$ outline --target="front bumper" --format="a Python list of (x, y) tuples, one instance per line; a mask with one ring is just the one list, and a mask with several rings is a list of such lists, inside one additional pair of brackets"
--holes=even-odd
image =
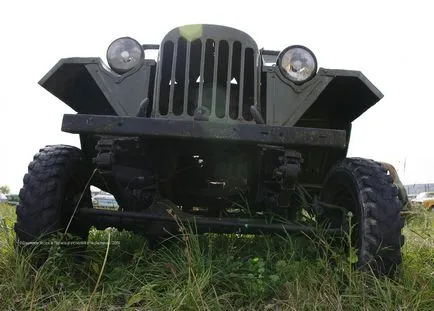
[(62, 126), (62, 131), (71, 133), (139, 137), (166, 139), (199, 140), (243, 144), (269, 144), (281, 146), (304, 146), (323, 147), (343, 149), (347, 148), (347, 134), (345, 130), (339, 130), (312, 128), (277, 126), (273, 126), (261, 124), (229, 124), (203, 121), (172, 120), (135, 117), (79, 114), (64, 114)]

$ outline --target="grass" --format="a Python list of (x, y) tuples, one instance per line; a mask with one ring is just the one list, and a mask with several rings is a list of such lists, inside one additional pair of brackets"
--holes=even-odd
[(46, 263), (38, 268), (31, 265), (31, 255), (20, 254), (14, 247), (13, 224), (15, 220), (14, 206), (0, 205), (0, 310), (7, 310), (340, 310), (433, 310), (434, 300), (434, 213), (419, 210), (408, 217), (405, 232), (404, 261), (399, 275), (393, 279), (380, 278), (351, 270), (351, 257), (347, 254), (328, 251), (323, 239), (314, 240), (304, 237), (209, 235), (199, 237), (186, 233), (181, 239), (156, 250), (149, 249), (145, 239), (129, 232), (119, 232), (113, 229), (102, 231), (92, 230), (84, 261), (79, 262), (63, 249), (54, 247)]

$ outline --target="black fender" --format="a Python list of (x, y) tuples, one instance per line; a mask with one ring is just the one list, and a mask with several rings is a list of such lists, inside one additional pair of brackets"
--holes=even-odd
[(313, 79), (301, 85), (296, 85), (286, 80), (280, 72), (277, 67), (269, 67), (267, 71), (267, 91), (266, 123), (275, 125), (332, 128), (345, 128), (380, 100), (384, 96), (360, 71), (328, 69), (320, 68)]
[(122, 116), (136, 116), (140, 104), (145, 98), (149, 98), (153, 88), (151, 75), (155, 73), (155, 61), (151, 60), (146, 60), (138, 67), (122, 75), (116, 74), (107, 67), (100, 58), (62, 58), (39, 82), (40, 85), (69, 106), (78, 113), (85, 114), (115, 115)]

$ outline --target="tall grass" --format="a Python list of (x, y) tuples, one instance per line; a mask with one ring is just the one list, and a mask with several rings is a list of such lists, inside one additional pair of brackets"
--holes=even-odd
[(214, 235), (197, 236), (181, 224), (181, 235), (171, 243), (167, 243), (155, 250), (150, 249), (146, 240), (141, 236), (112, 229), (101, 231), (92, 230), (84, 260), (78, 261), (63, 249), (55, 247), (45, 264), (37, 268), (31, 265), (31, 254), (21, 254), (14, 248), (14, 207), (2, 205), (0, 209), (0, 309), (5, 310), (433, 310), (434, 302), (434, 214), (420, 210), (408, 217), (405, 232), (404, 261), (399, 275), (395, 279), (377, 278), (367, 273), (356, 272), (351, 269), (351, 255), (328, 247), (326, 238), (312, 239), (307, 237)]

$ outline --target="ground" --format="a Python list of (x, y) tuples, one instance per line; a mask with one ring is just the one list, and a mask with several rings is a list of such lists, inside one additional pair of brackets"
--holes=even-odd
[(356, 272), (351, 269), (352, 253), (339, 252), (332, 248), (325, 237), (263, 237), (228, 235), (209, 235), (198, 238), (181, 226), (185, 233), (184, 238), (154, 250), (149, 249), (145, 239), (128, 232), (121, 232), (111, 229), (100, 231), (92, 230), (84, 260), (78, 261), (63, 249), (54, 246), (47, 261), (41, 267), (31, 266), (32, 256), (20, 254), (14, 247), (13, 224), (15, 220), (15, 207), (2, 204), (0, 210), (0, 309), (5, 310), (338, 310), (431, 310), (434, 303), (434, 213), (418, 209), (406, 217), (404, 256), (402, 269), (394, 279), (379, 279), (369, 274)]

